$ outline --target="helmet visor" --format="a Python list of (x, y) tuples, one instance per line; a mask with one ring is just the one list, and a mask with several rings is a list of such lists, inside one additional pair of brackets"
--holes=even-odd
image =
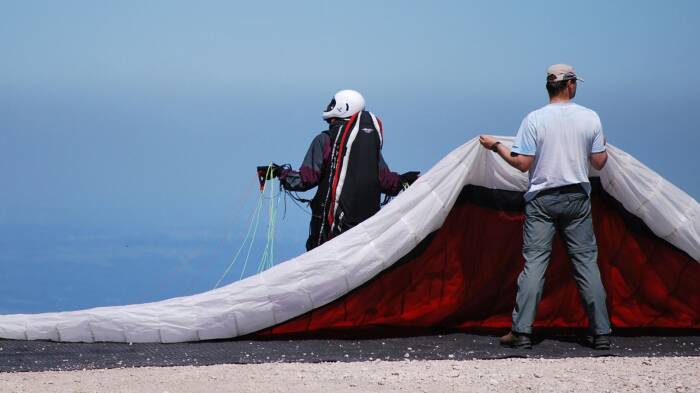
[(335, 98), (333, 98), (328, 105), (325, 110), (325, 112), (329, 112), (334, 109), (336, 105), (336, 101)]

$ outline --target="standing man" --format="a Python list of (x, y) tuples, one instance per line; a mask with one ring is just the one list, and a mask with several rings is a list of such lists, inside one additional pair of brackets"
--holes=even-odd
[(401, 175), (391, 171), (382, 156), (381, 151), (383, 143), (383, 129), (381, 121), (378, 116), (365, 110), (365, 100), (359, 92), (352, 90), (341, 90), (335, 94), (323, 113), (323, 118), (329, 125), (328, 130), (322, 132), (314, 138), (298, 172), (286, 167), (274, 167), (272, 175), (279, 177), (282, 187), (291, 191), (305, 191), (318, 186), (316, 194), (310, 203), (312, 215), (306, 247), (308, 251), (341, 234), (370, 217), (380, 210), (380, 193), (396, 196), (405, 186), (414, 182), (418, 176), (419, 172), (408, 172)]
[(502, 345), (521, 348), (531, 348), (532, 326), (544, 284), (544, 274), (549, 263), (554, 233), (558, 231), (565, 242), (574, 268), (574, 276), (590, 322), (594, 349), (609, 349), (610, 324), (606, 304), (606, 296), (597, 263), (597, 246), (592, 224), (590, 196), (591, 187), (588, 178), (589, 164), (598, 170), (603, 168), (607, 159), (604, 135), (599, 117), (595, 112), (570, 101), (575, 97), (578, 78), (573, 67), (563, 64), (556, 64), (548, 67), (546, 88), (549, 95), (549, 104), (527, 115), (521, 125), (511, 149), (489, 136), (480, 136), (481, 145), (495, 152), (509, 164), (523, 172), (529, 171), (529, 186), (525, 196), (525, 219), (523, 237), (524, 268), (518, 279), (518, 288), (515, 307), (512, 314), (512, 331), (499, 340)]

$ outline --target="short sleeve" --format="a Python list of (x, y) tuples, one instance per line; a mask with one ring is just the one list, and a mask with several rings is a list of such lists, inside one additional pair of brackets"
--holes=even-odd
[(594, 130), (593, 141), (591, 151), (591, 153), (598, 153), (602, 152), (606, 150), (604, 133), (603, 132), (602, 125), (600, 120), (596, 115), (596, 120)]
[(535, 156), (537, 149), (537, 138), (535, 126), (532, 123), (530, 114), (522, 122), (514, 141), (511, 151), (514, 153), (522, 155)]

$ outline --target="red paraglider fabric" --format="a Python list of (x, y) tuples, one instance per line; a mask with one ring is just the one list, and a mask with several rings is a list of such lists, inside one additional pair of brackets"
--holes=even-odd
[[(258, 333), (263, 336), (292, 335), (313, 335), (320, 332), (341, 332), (351, 336), (353, 331), (365, 332), (387, 328), (509, 328), (517, 288), (516, 281), (524, 263), (521, 254), (523, 216), (522, 209), (503, 209), (489, 199), (493, 193), (483, 193), (476, 197), (465, 198), (463, 192), (442, 227), (403, 259), (362, 286), (333, 302), (287, 322)], [(629, 214), (613, 199), (599, 189), (592, 195), (594, 224), (599, 250), (599, 264), (605, 288), (612, 325), (617, 328), (669, 328), (700, 329), (700, 265), (683, 252), (655, 236), (637, 219)], [(570, 263), (563, 242), (556, 237), (535, 327), (562, 328), (585, 328), (588, 323), (573, 277)]]

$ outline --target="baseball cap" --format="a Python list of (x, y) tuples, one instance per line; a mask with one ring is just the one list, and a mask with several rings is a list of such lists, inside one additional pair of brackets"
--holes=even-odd
[(584, 81), (583, 79), (577, 76), (574, 69), (571, 65), (563, 64), (555, 64), (548, 67), (547, 72), (547, 82), (553, 82), (567, 80), (577, 80)]

